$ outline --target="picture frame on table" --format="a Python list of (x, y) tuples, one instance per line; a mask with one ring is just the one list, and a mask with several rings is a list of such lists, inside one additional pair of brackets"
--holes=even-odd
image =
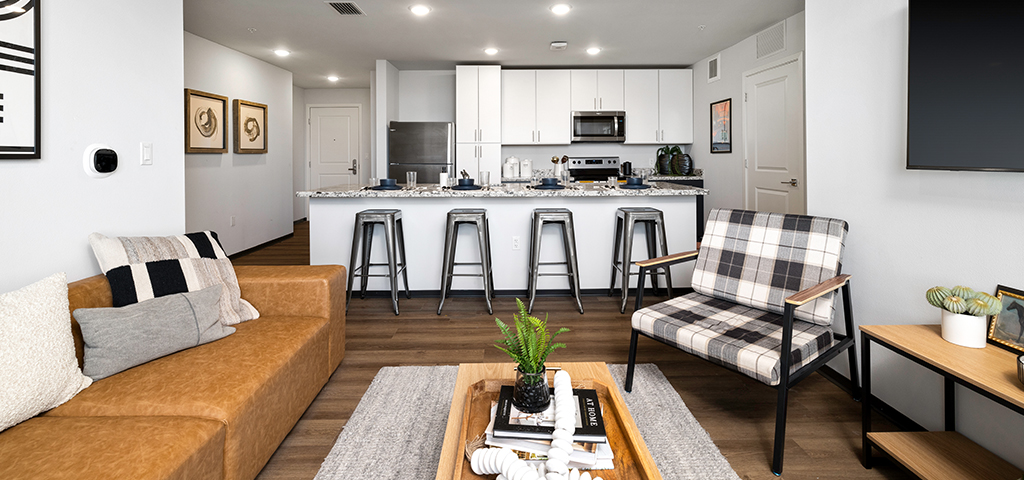
[(988, 332), (988, 342), (1015, 353), (1019, 355), (1024, 353), (1024, 291), (998, 284), (996, 296), (1003, 305), (1000, 313), (991, 317)]
[(185, 153), (227, 153), (227, 112), (228, 98), (220, 95), (185, 88), (185, 111), (184, 115), (185, 127)]
[(233, 102), (234, 126), (234, 154), (258, 154), (267, 153), (268, 149), (267, 138), (267, 120), (268, 116), (267, 105), (235, 98)]
[(0, 159), (25, 160), (41, 159), (41, 87), (40, 64), (40, 25), (39, 0), (9, 0), (0, 3), (4, 6), (0, 10), (0, 106)]
[(731, 97), (711, 104), (711, 149), (710, 153), (732, 153), (732, 139), (731, 132), (732, 128), (731, 117)]

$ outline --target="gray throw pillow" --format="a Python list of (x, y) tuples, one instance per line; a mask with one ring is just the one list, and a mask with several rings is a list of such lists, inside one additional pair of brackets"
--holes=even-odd
[(77, 309), (72, 313), (81, 327), (84, 346), (84, 364), (83, 373), (95, 381), (164, 356), (225, 337), (236, 330), (232, 327), (224, 326), (219, 320), (222, 285), (215, 285), (195, 292), (173, 294), (118, 308)]

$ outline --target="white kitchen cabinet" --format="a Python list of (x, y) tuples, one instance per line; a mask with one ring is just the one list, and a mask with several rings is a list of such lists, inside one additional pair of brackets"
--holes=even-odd
[(624, 70), (571, 70), (571, 110), (576, 111), (623, 111), (624, 97)]
[(508, 145), (569, 144), (571, 140), (571, 91), (569, 70), (503, 70), (502, 75), (501, 113), (502, 143)]
[(501, 73), (500, 66), (456, 66), (456, 141), (460, 143), (482, 142), (487, 143), (501, 143)]
[(660, 143), (687, 144), (693, 142), (692, 123), (692, 70), (680, 69), (669, 70), (626, 70), (624, 77), (624, 109), (626, 113), (626, 144), (656, 144)]
[(454, 174), (456, 178), (461, 178), (461, 172), (465, 171), (471, 178), (479, 179), (479, 171), (490, 171), (490, 184), (500, 184), (501, 178), (501, 144), (493, 143), (461, 143), (456, 145), (456, 165)]
[(494, 143), (480, 144), (478, 163), (478, 171), (490, 171), (489, 179), (492, 185), (500, 184), (502, 175), (501, 168), (501, 144)]

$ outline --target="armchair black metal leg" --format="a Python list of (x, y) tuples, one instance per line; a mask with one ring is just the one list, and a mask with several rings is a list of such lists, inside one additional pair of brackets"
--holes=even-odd
[(853, 314), (852, 294), (850, 288), (850, 283), (848, 280), (841, 290), (844, 308), (844, 317), (847, 333), (847, 335), (854, 339), (854, 343), (848, 351), (852, 390), (853, 397), (855, 401), (861, 401), (862, 397), (860, 377), (858, 374), (858, 366), (856, 354), (856, 345), (857, 331), (855, 325)]
[(787, 409), (788, 391), (788, 387), (781, 383), (778, 387), (778, 391), (777, 410), (775, 432), (772, 471), (776, 476), (781, 476), (783, 464), (783, 459), (785, 444), (785, 436)]
[(638, 338), (638, 332), (635, 330), (631, 330), (631, 336), (629, 354), (626, 376), (624, 386), (624, 390), (627, 392), (631, 392), (635, 361)]

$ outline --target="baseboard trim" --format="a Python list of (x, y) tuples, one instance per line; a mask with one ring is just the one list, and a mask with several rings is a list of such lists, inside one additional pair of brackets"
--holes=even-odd
[(233, 260), (237, 258), (254, 252), (259, 250), (273, 245), (288, 239), (294, 237), (294, 231), (281, 237), (279, 237), (264, 243), (239, 252), (233, 254), (228, 256), (229, 259)]
[[(871, 404), (873, 410), (902, 431), (925, 431), (925, 428), (877, 397), (875, 397)], [(817, 372), (830, 381), (852, 396), (852, 381), (837, 371), (826, 365), (819, 368)]]

